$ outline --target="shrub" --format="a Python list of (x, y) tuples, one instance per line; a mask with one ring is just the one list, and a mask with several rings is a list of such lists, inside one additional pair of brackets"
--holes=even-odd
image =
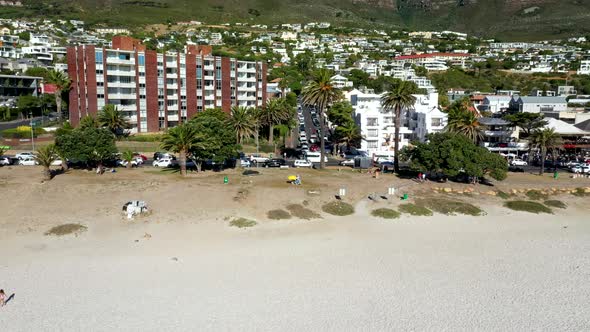
[(372, 210), (371, 215), (375, 217), (379, 217), (385, 219), (395, 219), (399, 218), (401, 214), (397, 211), (391, 209), (385, 208), (379, 208), (381, 209)]
[(51, 235), (60, 236), (72, 234), (76, 234), (76, 235), (88, 229), (87, 228), (87, 227), (83, 225), (79, 224), (64, 224), (62, 225), (56, 226), (45, 232), (45, 235)]
[(510, 198), (512, 195), (502, 191), (498, 191), (496, 194), (496, 196), (500, 197), (501, 199), (505, 199), (505, 200)]
[(287, 211), (280, 209), (275, 209), (277, 210), (272, 210), (267, 213), (268, 218), (273, 220), (290, 219), (291, 217), (291, 215)]
[[(31, 138), (31, 127), (29, 126), (18, 126), (20, 127), (3, 130), (0, 135), (5, 138), (13, 138), (18, 139), (27, 138)], [(42, 128), (38, 127), (34, 127), (33, 134), (34, 137), (38, 137), (38, 136), (43, 134), (47, 132)]]
[(449, 215), (461, 214), (475, 216), (480, 216), (486, 214), (480, 208), (474, 205), (467, 203), (459, 201), (454, 201), (446, 199), (427, 199), (422, 200), (418, 200), (416, 204), (424, 206), (432, 210), (442, 214)]
[(332, 215), (341, 216), (345, 216), (350, 215), (354, 213), (354, 207), (351, 205), (347, 203), (340, 201), (335, 201), (326, 204), (322, 206), (322, 210), (327, 213)]
[(259, 147), (259, 151), (265, 153), (273, 153), (275, 152), (275, 148), (274, 145), (260, 145)]
[(564, 202), (557, 200), (547, 200), (543, 202), (546, 206), (558, 208), (562, 209), (566, 209), (567, 207), (567, 206)]
[(536, 202), (529, 201), (525, 201), (519, 200), (521, 201), (514, 201), (504, 202), (504, 206), (510, 209), (517, 211), (521, 211), (533, 213), (537, 214), (542, 213), (552, 214), (552, 210), (548, 207), (540, 203)]
[(156, 134), (152, 135), (132, 135), (125, 138), (124, 140), (128, 141), (137, 142), (160, 142), (162, 137), (162, 135)]
[(241, 228), (246, 228), (255, 226), (258, 223), (255, 221), (243, 218), (238, 218), (236, 219), (235, 219), (230, 222), (230, 226)]
[(289, 212), (295, 217), (304, 220), (317, 219), (321, 218), (321, 215), (309, 209), (304, 207), (303, 205), (295, 204), (291, 204), (286, 207)]
[(576, 188), (572, 195), (576, 196), (581, 197), (589, 196), (590, 194), (586, 192), (584, 188)]
[(399, 212), (409, 214), (415, 216), (431, 216), (433, 215), (432, 211), (425, 207), (410, 203), (406, 203), (408, 204), (403, 204), (399, 206)]
[(530, 199), (535, 200), (544, 200), (548, 198), (548, 194), (542, 192), (538, 190), (530, 190), (526, 192), (526, 196)]

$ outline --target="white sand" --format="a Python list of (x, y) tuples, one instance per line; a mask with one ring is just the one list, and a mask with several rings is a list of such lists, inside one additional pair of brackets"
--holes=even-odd
[[(285, 221), (262, 224), (248, 230), (229, 228), (225, 222), (142, 224), (120, 226), (91, 224), (89, 231), (77, 237), (49, 238), (35, 232), (0, 241), (0, 286), (16, 294), (15, 299), (0, 311), (0, 331), (192, 331), (215, 330), (253, 331), (299, 331), (322, 330), (340, 331), (429, 330), (439, 331), (512, 330), (590, 331), (590, 220), (579, 213), (565, 212), (558, 216), (540, 217), (501, 210), (482, 218), (455, 217), (409, 218), (388, 222), (360, 216), (343, 219), (308, 222)], [(152, 234), (150, 239), (141, 238), (145, 232)]]

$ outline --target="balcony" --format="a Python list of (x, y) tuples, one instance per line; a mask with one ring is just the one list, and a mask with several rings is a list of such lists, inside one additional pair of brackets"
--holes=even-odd
[(132, 58), (128, 60), (124, 59), (121, 59), (117, 57), (108, 57), (107, 60), (107, 64), (114, 64), (131, 65), (135, 65), (135, 60)]
[(170, 121), (179, 121), (179, 117), (178, 114), (172, 114), (174, 115), (169, 114), (167, 117), (167, 120)]
[(108, 98), (109, 100), (120, 99), (131, 99), (135, 100), (137, 97), (137, 95), (136, 94), (132, 94), (114, 93), (110, 93), (108, 94)]
[(108, 87), (117, 88), (134, 88), (136, 87), (136, 83), (134, 82), (126, 82), (124, 83), (117, 81), (113, 82), (108, 82), (107, 85)]
[(110, 75), (119, 76), (134, 77), (136, 76), (136, 72), (133, 70), (107, 70), (107, 74)]

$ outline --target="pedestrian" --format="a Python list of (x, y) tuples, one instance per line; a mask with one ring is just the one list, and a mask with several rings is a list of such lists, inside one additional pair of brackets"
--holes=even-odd
[(422, 181), (425, 182), (426, 180), (426, 173), (422, 173)]
[(418, 175), (418, 179), (421, 183), (422, 181), (422, 175), (421, 171)]
[(0, 307), (4, 306), (6, 302), (6, 295), (3, 289), (0, 289)]

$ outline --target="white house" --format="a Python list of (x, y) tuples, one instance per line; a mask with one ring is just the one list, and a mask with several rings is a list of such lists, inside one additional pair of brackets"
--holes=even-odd
[(578, 75), (590, 75), (590, 60), (582, 60), (580, 66), (579, 70), (577, 72)]
[(347, 78), (341, 75), (336, 75), (331, 77), (331, 81), (335, 88), (341, 89), (353, 87), (353, 82), (348, 80)]
[(514, 94), (510, 102), (510, 109), (514, 110), (518, 110), (520, 112), (535, 113), (558, 112), (563, 112), (567, 111), (567, 104), (566, 97), (561, 96), (559, 97), (522, 97)]
[(483, 100), (482, 105), (477, 108), (481, 111), (488, 111), (494, 113), (502, 112), (509, 108), (510, 102), (512, 98), (510, 96), (488, 95)]
[[(361, 133), (365, 139), (361, 143), (361, 149), (371, 155), (382, 152), (390, 152), (394, 150), (395, 137), (394, 116), (392, 111), (383, 109), (381, 102), (382, 94), (376, 94), (369, 91), (360, 91), (356, 89), (345, 93), (346, 99), (350, 101), (354, 109), (356, 121), (361, 129)], [(404, 111), (401, 121), (400, 136), (400, 148), (406, 146), (413, 140), (424, 140), (429, 133), (442, 131), (447, 122), (447, 116), (438, 107), (438, 93), (431, 93), (427, 95), (415, 95), (416, 101), (412, 108)]]

